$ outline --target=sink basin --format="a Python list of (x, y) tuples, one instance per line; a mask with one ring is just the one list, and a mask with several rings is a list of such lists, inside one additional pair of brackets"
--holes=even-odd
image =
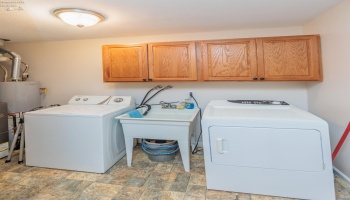
[[(153, 106), (152, 108), (147, 115), (142, 118), (131, 118), (128, 113), (117, 117), (116, 118), (116, 119), (120, 119), (122, 123), (130, 120), (139, 123), (144, 123), (163, 122), (164, 125), (165, 124), (171, 122), (193, 122), (193, 121), (196, 117), (199, 111), (199, 109), (198, 108), (190, 109), (164, 109), (159, 106)], [(138, 109), (142, 115), (145, 111), (148, 109), (144, 107)]]
[[(156, 139), (163, 140), (177, 140), (179, 147), (185, 171), (188, 172), (190, 171), (190, 138), (194, 130), (196, 118), (198, 114), (199, 110), (198, 108), (190, 109), (163, 109), (159, 106), (153, 106), (147, 115), (142, 118), (131, 118), (128, 114), (124, 114), (115, 118), (121, 122), (123, 129), (126, 146), (127, 161), (127, 165), (131, 166), (132, 161), (133, 145), (134, 138)], [(148, 108), (139, 108), (140, 113), (144, 113)]]

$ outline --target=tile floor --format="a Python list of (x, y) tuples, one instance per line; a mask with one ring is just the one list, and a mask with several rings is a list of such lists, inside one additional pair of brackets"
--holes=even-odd
[[(153, 200), (162, 199), (166, 200), (193, 199), (199, 200), (203, 199), (212, 200), (218, 199), (227, 200), (287, 200), (288, 198), (271, 197), (267, 196), (210, 190), (206, 190), (206, 180), (205, 176), (203, 155), (197, 154), (191, 156), (191, 173), (184, 172), (181, 158), (178, 153), (174, 160), (160, 163), (150, 161), (138, 145), (134, 150), (133, 167), (126, 167), (126, 157), (124, 157), (104, 174), (99, 174), (32, 167), (17, 164), (18, 158), (16, 151), (11, 163), (4, 163), (5, 158), (0, 159), (0, 200), (22, 199), (40, 200), (61, 199), (90, 200), (107, 200), (111, 199), (126, 200), (132, 199), (149, 200)], [(336, 194), (338, 200), (350, 200), (350, 186), (341, 179), (335, 176)]]

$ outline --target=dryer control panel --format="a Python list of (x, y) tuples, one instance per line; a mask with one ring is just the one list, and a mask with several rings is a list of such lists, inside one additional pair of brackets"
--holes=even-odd
[(271, 105), (289, 105), (289, 104), (283, 101), (266, 100), (227, 100), (228, 102), (242, 104), (254, 104)]
[(68, 104), (81, 105), (118, 105), (122, 106), (135, 105), (135, 100), (133, 97), (129, 96), (99, 96), (81, 95), (76, 95), (72, 97), (68, 103)]

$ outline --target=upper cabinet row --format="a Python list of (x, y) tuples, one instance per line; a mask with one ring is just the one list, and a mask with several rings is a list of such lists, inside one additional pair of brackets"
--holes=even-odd
[(322, 77), (320, 51), (320, 39), (318, 35), (308, 35), (306, 36), (293, 36), (239, 39), (201, 41), (152, 43), (148, 44), (132, 45), (107, 45), (103, 46), (103, 71), (104, 81), (237, 81), (321, 81)]

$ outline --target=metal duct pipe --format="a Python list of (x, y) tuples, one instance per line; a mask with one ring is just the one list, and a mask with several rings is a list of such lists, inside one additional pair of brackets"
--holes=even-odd
[(11, 52), (3, 48), (0, 48), (0, 53), (2, 54), (6, 53), (12, 56), (12, 63), (11, 80), (14, 81), (21, 81), (20, 72), (21, 58), (17, 53), (13, 52)]

